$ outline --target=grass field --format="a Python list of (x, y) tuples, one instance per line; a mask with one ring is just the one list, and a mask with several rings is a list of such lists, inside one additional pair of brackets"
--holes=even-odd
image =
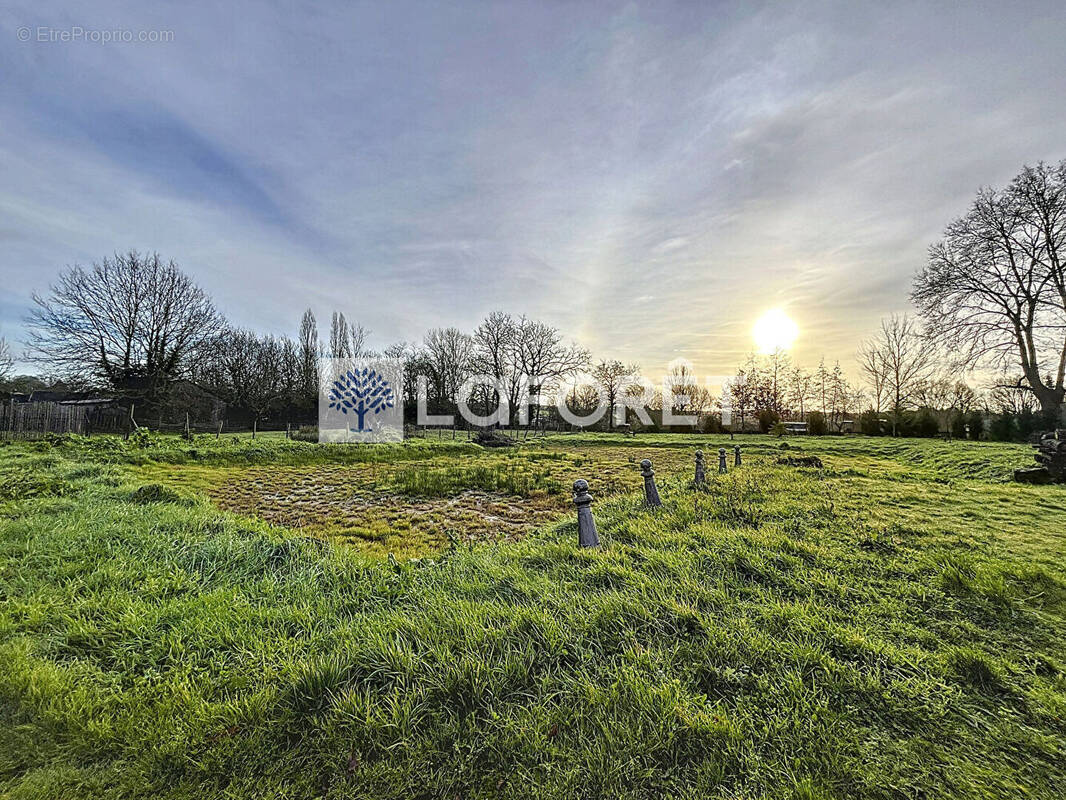
[[(312, 445), (276, 438), (158, 439), (146, 447), (104, 438), (0, 445), (0, 795), (5, 797), (728, 798), (1060, 798), (1066, 791), (1066, 488), (1010, 483), (1011, 468), (1031, 464), (1030, 447), (1004, 444), (848, 437), (789, 439), (792, 448), (822, 458), (823, 469), (780, 466), (781, 442), (768, 437), (553, 436), (504, 453), (445, 439), (373, 447)], [(603, 547), (578, 550), (570, 486), (578, 477), (589, 480)], [(665, 507), (652, 511), (641, 506), (639, 460), (654, 462)], [(743, 446), (744, 466), (715, 475), (717, 447)], [(689, 484), (695, 449), (708, 453), (709, 485), (697, 492)]]

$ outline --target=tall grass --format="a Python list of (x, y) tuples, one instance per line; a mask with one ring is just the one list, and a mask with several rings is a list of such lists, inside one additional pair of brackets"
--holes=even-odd
[(393, 475), (389, 486), (394, 490), (408, 495), (431, 497), (449, 497), (464, 491), (498, 492), (520, 496), (528, 496), (534, 493), (559, 494), (563, 488), (559, 481), (551, 477), (550, 473), (527, 463), (513, 460), (509, 463), (481, 464), (466, 466), (460, 464), (438, 467), (412, 466), (401, 467)]
[[(899, 481), (900, 461), (856, 449), (869, 477), (790, 469), (759, 460), (711, 481), (708, 493), (690, 492), (679, 472), (662, 469), (663, 509), (645, 509), (635, 493), (595, 502), (603, 547), (580, 551), (569, 517), (535, 537), (506, 546), (456, 549), (414, 562), (372, 560), (151, 488), (139, 492), (125, 468), (17, 446), (1, 451), (0, 476), (33, 472), (35, 491), (0, 500), (0, 794), (11, 797), (176, 798), (310, 797), (437, 798), (707, 797), (732, 798), (1060, 797), (1066, 781), (1066, 585), (1061, 567), (1066, 548), (1042, 519), (1063, 509), (1062, 488)], [(460, 454), (435, 485), (453, 489), (462, 478), (504, 489), (506, 468), (467, 473)], [(995, 511), (1042, 533), (1039, 541), (1001, 524)]]

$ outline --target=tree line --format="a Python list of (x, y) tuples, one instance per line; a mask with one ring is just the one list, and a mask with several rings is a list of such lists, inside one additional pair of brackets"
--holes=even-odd
[[(929, 247), (926, 264), (916, 271), (911, 296), (917, 315), (893, 315), (883, 320), (878, 330), (861, 345), (856, 356), (865, 387), (851, 387), (834, 368), (828, 381), (823, 364), (814, 375), (818, 387), (828, 387), (829, 403), (823, 388), (814, 423), (838, 421), (860, 406), (859, 429), (870, 434), (936, 435), (937, 431), (975, 437), (985, 432), (995, 439), (1023, 439), (1034, 432), (1066, 425), (1066, 165), (1066, 161), (1025, 167), (1006, 187), (981, 189), (968, 210), (945, 227), (942, 237)], [(804, 400), (808, 385), (801, 372), (786, 378), (782, 394), (780, 357), (771, 356), (761, 372), (751, 366), (738, 372), (733, 388), (733, 412), (750, 410), (764, 419), (804, 412)], [(957, 376), (977, 370), (988, 376), (985, 387), (975, 390)], [(781, 409), (782, 398), (791, 408)]]
[[(305, 310), (296, 337), (266, 335), (229, 325), (207, 294), (172, 261), (130, 250), (85, 267), (77, 265), (64, 269), (47, 294), (35, 294), (28, 322), (28, 356), (66, 387), (105, 390), (150, 410), (170, 405), (178, 385), (194, 385), (233, 408), (247, 412), (254, 424), (272, 412), (311, 421), (317, 412), (320, 365), (323, 358), (400, 357), (407, 361), (402, 392), (412, 415), (418, 403), (420, 387), (429, 413), (454, 412), (464, 380), (475, 374), (490, 375), (497, 386), (480, 386), (470, 402), (485, 407), (506, 399), (515, 423), (525, 394), (550, 396), (565, 378), (592, 366), (588, 351), (565, 340), (558, 329), (528, 317), (494, 312), (469, 334), (453, 327), (431, 329), (420, 342), (399, 341), (377, 352), (368, 346), (369, 330), (335, 310), (322, 337), (313, 311)], [(594, 368), (609, 372), (614, 368), (605, 361)], [(529, 386), (524, 376), (537, 376), (537, 383)], [(8, 358), (5, 342), (0, 357)]]
[[(316, 414), (320, 360), (326, 357), (391, 356), (406, 359), (403, 395), (411, 415), (421, 400), (429, 414), (455, 414), (464, 383), (473, 375), (490, 375), (493, 384), (476, 386), (467, 401), (472, 408), (489, 409), (506, 402), (508, 424), (539, 424), (550, 413), (550, 398), (561, 395), (578, 414), (605, 403), (611, 409), (639, 393), (644, 409), (694, 416), (705, 428), (718, 426), (727, 407), (734, 427), (772, 429), (780, 420), (807, 420), (812, 431), (841, 431), (851, 422), (867, 433), (909, 434), (984, 429), (983, 417), (994, 415), (991, 431), (1004, 438), (1063, 424), (1066, 363), (1066, 160), (1056, 165), (1028, 166), (1004, 188), (980, 190), (969, 210), (947, 226), (916, 275), (911, 296), (918, 315), (891, 315), (855, 354), (864, 386), (852, 384), (839, 363), (808, 369), (795, 364), (785, 351), (747, 358), (715, 397), (686, 364), (674, 365), (661, 386), (641, 377), (639, 365), (608, 359), (597, 360), (550, 325), (525, 316), (493, 311), (472, 332), (450, 327), (430, 329), (419, 342), (398, 341), (376, 352), (369, 347), (369, 331), (339, 310), (332, 313), (324, 336), (311, 309), (305, 312), (295, 337), (266, 335), (231, 326), (204, 290), (172, 261), (134, 251), (64, 269), (46, 294), (34, 294), (28, 321), (27, 357), (67, 387), (102, 389), (151, 409), (190, 401), (176, 387), (195, 386), (256, 422), (271, 414), (311, 420)], [(9, 376), (14, 362), (9, 344), (0, 337), (0, 380), (9, 392), (47, 384), (31, 376)], [(976, 369), (998, 376), (979, 392), (956, 377)], [(532, 395), (548, 399), (532, 406), (532, 419), (522, 419), (523, 400)], [(613, 427), (616, 416), (607, 413), (604, 426)], [(603, 389), (596, 389), (581, 376), (593, 377)], [(646, 424), (631, 414), (623, 422)]]

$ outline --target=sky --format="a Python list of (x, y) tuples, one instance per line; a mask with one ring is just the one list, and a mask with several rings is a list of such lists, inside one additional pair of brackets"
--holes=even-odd
[(322, 323), (335, 308), (370, 329), (372, 346), (419, 339), (427, 328), (453, 325), (469, 330), (494, 309), (546, 320), (599, 357), (639, 363), (648, 374), (683, 356), (703, 374), (729, 374), (752, 348), (751, 326), (766, 309), (781, 308), (800, 326), (793, 357), (804, 364), (837, 359), (853, 374), (856, 345), (889, 313), (907, 311), (910, 281), (945, 224), (964, 211), (979, 187), (1007, 183), (1026, 163), (1066, 159), (1065, 3), (787, 3), (439, 2), (411, 3), (16, 3), (0, 8), (0, 333), (20, 352), (32, 292), (43, 292), (61, 269), (133, 248), (173, 259), (200, 284), (235, 325), (295, 336), (304, 307), (312, 307)]

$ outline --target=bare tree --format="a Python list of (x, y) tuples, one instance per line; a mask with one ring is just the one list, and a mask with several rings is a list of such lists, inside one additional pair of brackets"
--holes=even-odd
[(5, 381), (11, 373), (14, 364), (14, 360), (11, 354), (10, 348), (5, 338), (0, 337), (0, 381)]
[(359, 323), (353, 322), (348, 324), (349, 344), (349, 349), (350, 357), (355, 358), (364, 358), (376, 356), (374, 352), (368, 348), (367, 343), (370, 332)]
[(893, 436), (897, 433), (899, 420), (902, 412), (914, 404), (924, 383), (929, 379), (936, 364), (934, 350), (929, 340), (921, 335), (914, 321), (906, 315), (901, 316), (893, 315), (888, 319), (883, 319), (878, 334), (863, 344), (860, 352), (870, 352), (879, 373), (884, 375), (884, 393), (891, 407), (893, 422)]
[(400, 359), (404, 362), (402, 391), (405, 407), (414, 408), (417, 402), (417, 381), (418, 375), (423, 374), (421, 354), (415, 344), (401, 341), (385, 347), (382, 355), (387, 358)]
[(280, 367), (280, 378), (283, 389), (283, 401), (290, 411), (293, 407), (305, 405), (307, 398), (303, 391), (303, 367), (300, 344), (288, 337), (281, 337), (277, 341), (279, 351)]
[(990, 389), (988, 399), (992, 408), (1006, 414), (1017, 415), (1034, 411), (1035, 398), (1032, 392), (1019, 381), (1009, 382), (1011, 381), (1002, 380), (995, 383)]
[(365, 358), (375, 354), (366, 347), (370, 332), (357, 322), (349, 322), (343, 312), (333, 311), (331, 319), (329, 342), (329, 354), (331, 358)]
[(792, 363), (788, 352), (776, 347), (765, 359), (765, 367), (767, 395), (766, 405), (783, 417), (787, 410), (786, 398), (788, 377)]
[(463, 333), (455, 327), (433, 329), (427, 332), (423, 340), (424, 368), (428, 377), (429, 400), (433, 402), (440, 408), (455, 402), (458, 397), (461, 386), (472, 373), (473, 357), (473, 341), (470, 335)]
[(286, 352), (294, 374), (297, 361), (297, 347), (294, 343), (268, 336), (261, 337), (249, 330), (229, 330), (213, 338), (196, 367), (195, 381), (229, 405), (246, 409), (252, 414), (254, 438), (259, 422), (265, 414), (285, 397), (289, 387), (286, 378)]
[(838, 361), (836, 361), (832, 370), (828, 372), (829, 401), (826, 421), (835, 428), (838, 432), (842, 430), (847, 416), (855, 410), (864, 398), (865, 394), (861, 388), (853, 386), (847, 379)]
[[(588, 352), (574, 344), (568, 345), (563, 343), (561, 334), (550, 325), (523, 317), (517, 318), (502, 312), (492, 312), (473, 333), (474, 357), (474, 371), (492, 376), (506, 393), (513, 423), (518, 416), (520, 404), (525, 401), (525, 395), (546, 395), (558, 388), (562, 379), (576, 374), (587, 366), (589, 358)], [(499, 404), (498, 391), (486, 392), (486, 399), (493, 398), (493, 407)], [(533, 423), (539, 421), (540, 407), (535, 412)]]
[(956, 381), (953, 385), (950, 393), (948, 397), (949, 409), (965, 413), (970, 411), (976, 407), (978, 399), (975, 391), (967, 384), (963, 381)]
[(875, 411), (879, 414), (887, 403), (886, 393), (887, 385), (886, 364), (880, 356), (880, 352), (876, 343), (872, 340), (861, 343), (857, 359), (861, 370), (871, 391), (870, 395)]
[(35, 305), (28, 318), (30, 357), (68, 376), (83, 380), (104, 380), (115, 390), (159, 400), (173, 380), (186, 374), (196, 352), (222, 328), (223, 320), (204, 291), (171, 261), (164, 263), (156, 253), (145, 257), (134, 251), (106, 259), (88, 269), (76, 265), (63, 271), (47, 296), (32, 295)]
[(823, 417), (828, 418), (829, 408), (832, 394), (831, 379), (831, 374), (825, 364), (824, 357), (821, 357), (816, 371), (812, 377), (812, 382), (815, 401), (819, 403), (819, 407)]
[[(518, 324), (512, 316), (503, 312), (497, 311), (489, 314), (473, 333), (474, 359), (473, 368), (476, 373), (492, 376), (499, 387), (505, 387), (511, 410), (515, 408), (520, 399), (521, 385), (521, 377), (518, 373), (517, 352)], [(499, 406), (501, 391), (495, 388), (489, 391), (483, 387), (479, 387), (486, 395), (486, 404), (494, 408)]]
[(964, 367), (991, 366), (1022, 374), (1018, 386), (1033, 393), (1047, 418), (1061, 419), (1066, 391), (1066, 243), (1066, 160), (1054, 166), (1025, 167), (1006, 189), (983, 189), (967, 214), (949, 224), (942, 239), (930, 248), (928, 263), (916, 277), (912, 296), (931, 333)]
[(596, 387), (586, 382), (578, 382), (571, 385), (566, 397), (566, 405), (573, 413), (580, 417), (588, 417), (595, 412), (602, 399)]
[[(556, 389), (563, 378), (575, 375), (588, 365), (589, 353), (575, 344), (565, 345), (558, 330), (544, 323), (522, 317), (516, 327), (516, 338), (514, 344), (517, 372), (521, 379), (529, 381), (528, 390), (530, 395), (545, 395)], [(533, 425), (539, 421), (540, 408), (539, 404), (535, 410)], [(517, 402), (511, 408), (517, 411)]]
[(807, 403), (814, 398), (814, 379), (810, 372), (799, 366), (795, 366), (788, 374), (786, 380), (787, 388), (786, 395), (788, 403), (794, 412), (798, 413), (800, 420), (805, 419)]
[(614, 409), (618, 404), (624, 390), (632, 381), (639, 371), (639, 366), (634, 364), (626, 365), (617, 360), (602, 360), (593, 367), (591, 375), (604, 389), (608, 412), (608, 429), (613, 431), (614, 421)]
[(949, 406), (954, 387), (953, 382), (946, 376), (933, 374), (918, 386), (915, 393), (915, 401), (918, 406), (934, 410), (943, 410)]
[(732, 413), (738, 417), (740, 423), (735, 427), (738, 432), (744, 432), (747, 415), (756, 409), (756, 401), (761, 381), (756, 364), (752, 361), (744, 368), (739, 369), (736, 375), (730, 379), (723, 388), (723, 393), (728, 396)]
[(334, 311), (331, 320), (329, 346), (329, 353), (331, 358), (346, 358), (350, 357), (350, 346), (347, 321), (342, 313)]
[(301, 405), (306, 405), (313, 408), (317, 403), (319, 374), (319, 359), (321, 348), (318, 335), (317, 322), (312, 311), (309, 307), (304, 313), (301, 322), (299, 336), (299, 393), (301, 397)]
[(697, 417), (696, 421), (713, 406), (714, 398), (710, 391), (704, 386), (700, 385), (692, 368), (686, 362), (673, 365), (669, 372), (662, 391), (656, 394), (652, 405), (664, 410), (669, 402), (670, 413)]

